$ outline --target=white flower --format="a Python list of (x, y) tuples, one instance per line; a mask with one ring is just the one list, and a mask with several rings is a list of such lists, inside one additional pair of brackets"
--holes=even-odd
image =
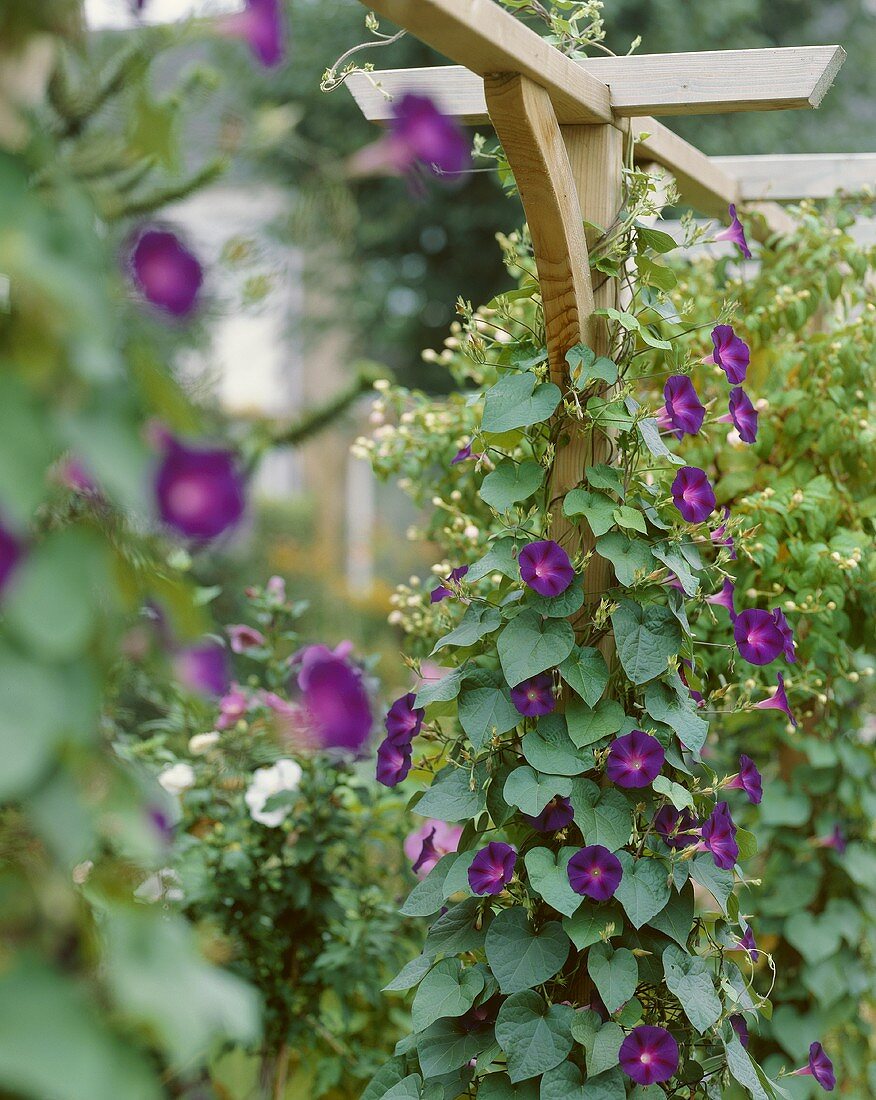
[(246, 792), (245, 800), (253, 820), (269, 827), (278, 827), (288, 815), (289, 806), (265, 812), (264, 807), (272, 796), (284, 791), (294, 791), (298, 789), (303, 773), (299, 764), (291, 759), (280, 759), (271, 767), (259, 768), (253, 774), (252, 782)]
[(177, 872), (171, 868), (162, 868), (146, 878), (134, 892), (134, 896), (140, 901), (153, 904), (162, 900), (169, 902), (182, 901), (184, 896), (181, 887), (181, 881)]
[(220, 740), (220, 735), (218, 731), (211, 731), (194, 735), (190, 740), (188, 744), (189, 751), (194, 755), (200, 755), (205, 753)]
[(179, 795), (194, 786), (196, 780), (195, 771), (190, 764), (180, 762), (164, 769), (157, 778), (159, 783), (169, 794)]

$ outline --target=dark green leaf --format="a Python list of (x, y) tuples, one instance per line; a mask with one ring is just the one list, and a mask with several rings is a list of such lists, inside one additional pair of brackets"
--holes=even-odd
[(554, 976), (564, 966), (570, 947), (569, 941), (559, 922), (547, 922), (536, 933), (531, 926), (525, 909), (516, 906), (502, 911), (491, 924), (486, 937), (487, 961), (503, 993), (515, 993), (530, 989)]
[(412, 988), (420, 982), (433, 964), (433, 960), (425, 955), (421, 955), (406, 964), (393, 980), (383, 987), (383, 991), (403, 991)]
[(585, 899), (574, 915), (563, 920), (563, 928), (578, 950), (581, 951), (604, 938), (612, 938), (622, 934), (625, 926), (624, 915), (619, 905), (613, 901), (597, 904)]
[[(635, 956), (626, 948), (613, 949), (609, 944), (597, 943), (590, 948), (587, 958), (588, 971), (609, 1013), (614, 1014), (634, 995), (638, 981), (638, 968)], [(612, 1062), (602, 1068), (607, 1068), (616, 1063)], [(596, 1074), (602, 1070), (595, 1070)]]
[(529, 766), (521, 766), (514, 770), (506, 781), (503, 793), (505, 800), (511, 805), (519, 807), (521, 811), (529, 816), (537, 816), (555, 795), (568, 796), (572, 788), (572, 781), (566, 777), (550, 775), (542, 775)]
[(498, 628), (503, 620), (499, 608), (479, 603), (472, 603), (467, 609), (459, 625), (436, 643), (432, 650), (433, 654), (448, 646), (465, 647), (473, 645), (481, 639)]
[(536, 847), (526, 853), (525, 862), (531, 886), (547, 903), (559, 912), (569, 917), (581, 906), (582, 898), (570, 886), (568, 875), (568, 861), (579, 849), (572, 847), (564, 847), (557, 854), (544, 847)]
[(722, 1005), (714, 986), (713, 978), (705, 960), (698, 956), (692, 956), (675, 944), (671, 944), (663, 951), (663, 964), (667, 987), (677, 997), (686, 1016), (695, 1029), (701, 1034), (713, 1026), (721, 1017)]
[(630, 920), (637, 929), (647, 922), (664, 908), (669, 899), (670, 893), (667, 869), (662, 862), (644, 856), (637, 859), (629, 852), (622, 851), (617, 853), (623, 867), (623, 876), (615, 896), (624, 908)]
[(663, 672), (667, 668), (670, 657), (676, 655), (682, 643), (681, 631), (675, 618), (667, 608), (652, 605), (646, 607), (625, 599), (611, 616), (615, 634), (618, 656), (625, 671), (634, 684), (643, 684)]
[(438, 1077), (463, 1067), (490, 1044), (492, 1037), (489, 1031), (469, 1030), (457, 1019), (441, 1019), (417, 1036), (417, 1052), (422, 1072), (426, 1078)]
[(565, 716), (557, 713), (540, 717), (536, 730), (525, 735), (522, 740), (521, 747), (525, 759), (537, 771), (553, 775), (576, 776), (591, 769), (594, 765), (593, 753), (589, 750), (578, 750), (568, 735)]
[(594, 706), (602, 696), (609, 679), (608, 667), (602, 654), (597, 648), (575, 646), (567, 659), (559, 665), (559, 671), (562, 677), (577, 694), (581, 696), (588, 705)]
[(459, 696), (458, 713), (460, 724), (474, 747), (478, 751), (489, 741), (494, 734), (499, 735), (515, 727), (523, 718), (513, 705), (507, 692), (493, 687), (484, 687), (471, 690), (463, 690)]
[(497, 645), (501, 666), (509, 685), (513, 687), (525, 680), (564, 661), (574, 647), (574, 632), (570, 623), (564, 620), (542, 620), (535, 611), (526, 609), (519, 614), (499, 633)]
[(419, 816), (436, 818), (449, 822), (461, 822), (473, 817), (485, 807), (485, 793), (484, 788), (485, 772), (481, 764), (473, 769), (450, 764), (445, 766), (413, 809)]
[(415, 1030), (422, 1031), (439, 1018), (461, 1016), (470, 1009), (484, 988), (484, 974), (477, 967), (469, 966), (465, 968), (458, 958), (447, 958), (437, 963), (423, 979), (419, 986), (412, 1005), (412, 1020)]
[(684, 887), (680, 893), (673, 893), (667, 905), (647, 922), (649, 926), (657, 929), (670, 937), (684, 949), (693, 926), (694, 914), (694, 894), (689, 884)]
[(429, 930), (424, 948), (424, 953), (433, 956), (437, 954), (459, 954), (480, 949), (484, 946), (487, 930), (492, 918), (490, 910), (484, 908), (481, 901), (475, 898), (469, 898), (452, 907), (434, 922)]
[(581, 778), (573, 781), (570, 798), (574, 811), (576, 823), (581, 830), (587, 845), (601, 844), (613, 852), (622, 847), (629, 841), (633, 823), (632, 812), (625, 796), (615, 788), (600, 788), (590, 780)]
[(584, 748), (621, 729), (625, 717), (623, 709), (616, 700), (606, 699), (591, 707), (579, 700), (572, 700), (567, 709), (567, 722), (570, 739), (579, 748)]
[(573, 1010), (566, 1005), (548, 1005), (535, 992), (520, 992), (506, 1000), (500, 1008), (496, 1024), (496, 1036), (506, 1055), (509, 1077), (514, 1082), (528, 1079), (549, 1071), (565, 1060), (572, 1047), (570, 1027)]

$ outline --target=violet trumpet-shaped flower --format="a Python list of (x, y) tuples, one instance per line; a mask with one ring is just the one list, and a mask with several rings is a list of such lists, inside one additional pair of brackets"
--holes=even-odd
[(263, 67), (272, 68), (281, 64), (285, 56), (286, 30), (282, 0), (246, 0), (242, 11), (232, 13), (217, 19), (215, 25), (219, 35), (239, 39), (245, 42), (254, 56)]
[(641, 788), (649, 785), (661, 771), (665, 758), (664, 748), (656, 738), (640, 730), (633, 730), (628, 734), (617, 738), (610, 747), (606, 765), (606, 776), (618, 786), (626, 788)]
[(555, 709), (557, 702), (553, 692), (553, 679), (550, 672), (543, 672), (523, 682), (511, 689), (510, 696), (515, 708), (524, 716), (531, 717), (549, 714)]
[(139, 233), (131, 249), (128, 262), (131, 278), (142, 295), (150, 304), (176, 317), (185, 317), (195, 309), (203, 280), (203, 272), (198, 260), (172, 231), (155, 228), (146, 228)]
[(677, 810), (672, 806), (667, 804), (658, 811), (653, 820), (654, 827), (658, 834), (671, 849), (680, 850), (691, 846), (697, 843), (699, 839), (698, 822), (688, 809)]
[(702, 361), (718, 365), (725, 373), (729, 382), (734, 385), (740, 385), (745, 379), (750, 360), (750, 350), (747, 344), (735, 334), (731, 325), (718, 325), (712, 330), (711, 337), (713, 345), (713, 352)]
[(315, 737), (320, 748), (358, 752), (370, 735), (373, 723), (370, 701), (359, 669), (348, 660), (349, 643), (342, 643), (334, 652), (323, 646), (308, 646), (299, 656), (298, 686), (302, 693), (301, 705), (308, 727)]
[(623, 874), (623, 868), (618, 858), (607, 847), (596, 844), (582, 848), (569, 859), (567, 871), (570, 886), (575, 893), (599, 901), (605, 901), (615, 894)]
[(407, 777), (412, 765), (412, 751), (409, 745), (395, 745), (388, 739), (384, 739), (379, 746), (377, 752), (376, 779), (383, 785), (389, 787), (395, 787)]
[(715, 235), (715, 241), (730, 241), (737, 245), (745, 259), (752, 259), (752, 254), (746, 240), (744, 229), (737, 215), (735, 204), (729, 204), (728, 214), (731, 220), (729, 226)]
[(573, 582), (575, 574), (568, 555), (559, 544), (551, 540), (542, 540), (530, 543), (523, 547), (519, 555), (519, 565), (521, 577), (525, 584), (541, 596), (554, 597), (565, 591)]
[(749, 1032), (747, 1024), (744, 1018), (741, 1014), (732, 1014), (729, 1018), (730, 1023), (734, 1030), (742, 1046), (747, 1048), (749, 1043)]
[(386, 715), (385, 724), (388, 739), (397, 744), (411, 744), (414, 738), (419, 734), (425, 713), (425, 709), (415, 707), (416, 693), (410, 692), (396, 699), (390, 707)]
[(772, 613), (775, 624), (782, 636), (783, 640), (783, 652), (786, 659), (789, 663), (796, 663), (796, 652), (793, 631), (784, 613), (781, 609), (775, 608)]
[(230, 645), (233, 652), (242, 654), (251, 649), (266, 645), (266, 639), (261, 632), (245, 624), (233, 624), (225, 628), (230, 640)]
[(495, 895), (501, 893), (512, 879), (516, 863), (517, 853), (514, 847), (503, 842), (493, 841), (476, 854), (468, 870), (468, 879), (472, 891), (479, 895)]
[(701, 850), (710, 852), (718, 868), (731, 871), (739, 857), (739, 849), (736, 840), (737, 827), (733, 821), (728, 804), (719, 801), (710, 816), (703, 824)]
[(825, 837), (819, 838), (816, 842), (816, 846), (824, 848), (831, 848), (839, 855), (843, 855), (847, 847), (847, 839), (844, 831), (839, 824), (835, 824), (830, 834)]
[(471, 441), (458, 450), (450, 464), (451, 466), (456, 465), (471, 459), (479, 460), (484, 457), (482, 453), (473, 453)]
[(646, 1086), (667, 1081), (676, 1073), (679, 1063), (679, 1052), (677, 1042), (667, 1030), (661, 1027), (645, 1025), (638, 1025), (624, 1039), (620, 1047), (619, 1055), (620, 1065), (624, 1073), (639, 1085)]
[(9, 529), (0, 522), (0, 594), (5, 589), (22, 558), (24, 552), (22, 543)]
[(554, 796), (537, 816), (523, 815), (535, 831), (542, 833), (552, 833), (568, 827), (574, 821), (574, 812), (569, 798), (562, 796)]
[(404, 852), (412, 864), (412, 871), (420, 877), (425, 877), (439, 859), (443, 856), (457, 851), (463, 828), (458, 825), (452, 825), (436, 819), (426, 819), (420, 827), (408, 835), (404, 842)]
[(684, 520), (690, 523), (701, 523), (711, 515), (716, 506), (716, 499), (714, 491), (705, 472), (697, 467), (685, 466), (679, 469), (671, 487), (671, 491), (674, 503)]
[(797, 727), (798, 723), (790, 708), (785, 688), (783, 674), (777, 673), (778, 686), (774, 694), (770, 697), (755, 704), (755, 709), (778, 709), (784, 712), (794, 727)]
[(684, 375), (672, 375), (664, 385), (665, 413), (677, 438), (682, 439), (685, 434), (695, 435), (699, 432), (705, 417), (705, 409), (698, 396), (690, 378)]
[(175, 654), (173, 662), (176, 677), (183, 686), (190, 690), (206, 696), (221, 696), (226, 690), (228, 683), (228, 667), (226, 651), (222, 646), (210, 643), (182, 648)]
[(743, 659), (754, 665), (767, 665), (776, 659), (784, 650), (785, 640), (772, 614), (758, 609), (749, 609), (738, 614), (733, 624), (735, 642), (739, 652)]
[(738, 559), (735, 550), (734, 538), (730, 535), (726, 535), (727, 525), (730, 518), (730, 508), (725, 506), (723, 512), (723, 521), (714, 531), (710, 532), (710, 540), (717, 545), (728, 547), (730, 551), (729, 558), (734, 561)]
[(758, 413), (750, 399), (741, 387), (736, 387), (731, 390), (728, 403), (729, 413), (717, 419), (721, 422), (728, 422), (733, 424), (741, 439), (744, 443), (751, 444), (756, 441), (758, 425)]
[(215, 538), (238, 523), (243, 514), (245, 503), (242, 478), (236, 468), (235, 455), (229, 450), (190, 447), (167, 435), (163, 441), (165, 452), (155, 477), (155, 494), (160, 518), (169, 526), (185, 537), (202, 540)]
[(805, 1075), (812, 1076), (815, 1080), (824, 1090), (829, 1092), (835, 1090), (836, 1080), (832, 1062), (826, 1053), (821, 1043), (815, 1042), (810, 1045), (808, 1065), (792, 1072), (790, 1076), (800, 1076)]
[(751, 927), (747, 926), (743, 935), (736, 945), (738, 950), (743, 950), (747, 952), (752, 963), (757, 963), (759, 959), (760, 955)]
[(735, 585), (729, 578), (724, 578), (721, 591), (718, 593), (705, 598), (705, 602), (714, 605), (724, 606), (728, 611), (731, 622), (735, 620), (736, 616), (734, 603)]
[(399, 175), (410, 174), (420, 165), (438, 175), (457, 176), (470, 166), (470, 145), (464, 133), (454, 120), (442, 114), (430, 98), (408, 92), (393, 103), (393, 118), (389, 124), (387, 133), (377, 141), (359, 151), (351, 160), (351, 171), (357, 175)]
[(762, 801), (763, 793), (761, 774), (751, 758), (744, 754), (739, 757), (739, 772), (722, 784), (725, 789), (738, 789), (744, 792), (752, 804), (758, 804)]
[(434, 604), (443, 600), (449, 597), (453, 597), (455, 593), (448, 585), (455, 584), (465, 577), (469, 570), (469, 566), (465, 565), (453, 569), (446, 580), (440, 583), (432, 590), (430, 598), (430, 603)]

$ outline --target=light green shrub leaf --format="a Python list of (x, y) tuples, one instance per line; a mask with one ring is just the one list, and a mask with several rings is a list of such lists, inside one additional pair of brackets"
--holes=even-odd
[(572, 518), (584, 515), (594, 536), (604, 535), (614, 525), (614, 513), (617, 503), (603, 493), (581, 489), (573, 489), (564, 497), (563, 512), (567, 517)]
[(486, 393), (481, 427), (484, 432), (499, 433), (525, 427), (549, 419), (559, 404), (562, 396), (558, 387), (552, 383), (538, 383), (535, 375), (527, 371), (516, 374), (505, 374)]
[(695, 1029), (702, 1035), (721, 1018), (722, 1005), (714, 986), (713, 978), (705, 960), (698, 956), (692, 956), (675, 944), (670, 944), (663, 952), (663, 965), (667, 987), (677, 997), (686, 1016)]
[(612, 562), (618, 583), (628, 588), (635, 584), (637, 574), (644, 575), (650, 573), (654, 568), (650, 546), (642, 540), (628, 537), (620, 532), (612, 532), (597, 538), (595, 547), (598, 554)]
[[(613, 949), (609, 944), (599, 943), (590, 948), (587, 958), (588, 971), (609, 1013), (614, 1014), (634, 995), (638, 981), (638, 968), (635, 956), (626, 948)], [(612, 1062), (602, 1068), (607, 1068), (616, 1063)], [(596, 1074), (602, 1070), (593, 1070)]]
[(506, 459), (485, 477), (479, 492), (480, 497), (492, 508), (502, 514), (517, 503), (526, 500), (540, 488), (544, 479), (544, 468), (536, 462), (529, 460), (518, 463)]

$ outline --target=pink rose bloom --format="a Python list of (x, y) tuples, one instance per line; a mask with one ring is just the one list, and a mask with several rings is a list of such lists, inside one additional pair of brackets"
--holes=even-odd
[(420, 877), (425, 877), (442, 856), (457, 851), (463, 827), (434, 819), (426, 819), (422, 825), (405, 839), (404, 846), (405, 854), (412, 864), (413, 871)]

